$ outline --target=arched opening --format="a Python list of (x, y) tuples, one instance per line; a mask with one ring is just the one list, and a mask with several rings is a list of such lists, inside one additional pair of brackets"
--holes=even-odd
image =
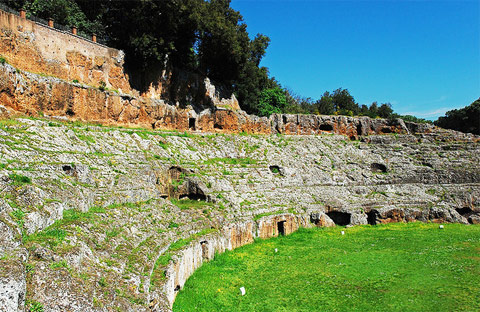
[(377, 218), (379, 214), (377, 210), (372, 210), (368, 212), (367, 213), (367, 223), (371, 225), (376, 225), (377, 223)]
[(349, 213), (337, 211), (330, 211), (332, 212), (328, 212), (327, 214), (333, 221), (336, 225), (345, 226), (351, 223), (351, 214)]
[(387, 168), (384, 164), (376, 163), (372, 163), (370, 167), (371, 167), (371, 172), (377, 173), (375, 172), (385, 173), (387, 172)]
[(325, 131), (333, 131), (333, 126), (329, 124), (323, 124), (321, 125), (320, 126), (320, 130)]
[(196, 119), (194, 118), (189, 118), (189, 129), (192, 130), (196, 130)]
[(357, 134), (358, 135), (362, 135), (362, 125), (360, 124), (358, 124), (356, 128)]

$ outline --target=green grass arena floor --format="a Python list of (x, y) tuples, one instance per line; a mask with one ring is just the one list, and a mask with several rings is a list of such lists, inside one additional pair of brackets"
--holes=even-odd
[[(445, 224), (445, 229), (440, 229), (438, 224), (409, 223), (372, 226), (340, 227), (325, 229), (302, 229), (288, 236), (265, 240), (259, 240), (254, 243), (216, 256), (214, 260), (202, 266), (192, 275), (178, 295), (172, 311), (328, 311), (480, 311), (480, 225)], [(245, 297), (240, 295), (239, 287), (246, 287)]]

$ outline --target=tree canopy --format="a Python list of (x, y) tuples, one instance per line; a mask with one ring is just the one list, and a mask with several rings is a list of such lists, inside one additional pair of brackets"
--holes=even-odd
[(458, 131), (480, 135), (480, 98), (471, 104), (461, 109), (456, 109), (446, 112), (445, 116), (439, 118), (433, 123), (436, 125), (443, 128), (456, 130)]

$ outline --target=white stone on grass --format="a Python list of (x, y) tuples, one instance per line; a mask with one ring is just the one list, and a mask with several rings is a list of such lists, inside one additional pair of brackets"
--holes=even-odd
[(246, 292), (244, 287), (240, 287), (240, 292), (242, 296), (244, 296)]
[(444, 225), (440, 225), (439, 228), (440, 229), (444, 229)]

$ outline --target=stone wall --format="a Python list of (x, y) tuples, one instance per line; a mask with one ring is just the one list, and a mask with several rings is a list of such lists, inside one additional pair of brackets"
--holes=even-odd
[(76, 80), (87, 85), (100, 86), (100, 82), (105, 82), (107, 87), (127, 92), (131, 91), (128, 79), (123, 71), (124, 55), (122, 51), (107, 47), (84, 39), (80, 37), (57, 30), (0, 10), (0, 54), (12, 65), (22, 71), (27, 71), (44, 75), (57, 77), (66, 81)]
[(253, 243), (255, 237), (264, 238), (269, 238), (279, 236), (278, 228), (283, 226), (285, 230), (283, 235), (287, 235), (293, 233), (301, 226), (308, 226), (302, 217), (291, 214), (281, 214), (263, 217), (256, 222), (252, 220), (240, 222), (225, 226), (219, 233), (208, 235), (196, 240), (178, 254), (169, 265), (166, 270), (166, 281), (163, 288), (163, 292), (166, 296), (169, 307), (171, 307), (179, 290), (183, 287), (188, 278), (205, 262), (213, 259), (216, 253), (222, 253), (226, 250), (232, 250), (247, 244)]

